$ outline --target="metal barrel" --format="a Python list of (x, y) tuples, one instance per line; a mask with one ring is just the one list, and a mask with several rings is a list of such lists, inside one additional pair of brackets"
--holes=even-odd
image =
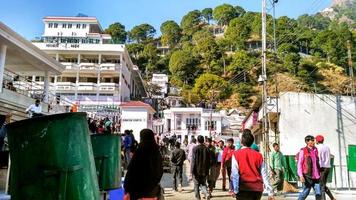
[(121, 139), (120, 135), (106, 134), (96, 134), (91, 136), (92, 143), (98, 180), (100, 190), (106, 190), (104, 191), (120, 188), (121, 186)]
[(29, 119), (12, 123), (7, 125), (11, 162), (10, 189), (11, 199), (16, 200), (74, 200), (100, 200), (100, 195), (95, 170), (94, 160), (91, 143), (89, 137), (88, 126), (86, 119), (86, 113), (66, 113), (62, 114), (52, 115)]

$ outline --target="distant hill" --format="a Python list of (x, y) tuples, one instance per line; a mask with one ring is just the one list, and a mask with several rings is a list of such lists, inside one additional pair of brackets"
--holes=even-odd
[(341, 23), (341, 22), (345, 22), (350, 25), (353, 29), (356, 29), (356, 0), (333, 0), (331, 6), (332, 7), (327, 8), (320, 13), (324, 16), (328, 17), (333, 20), (335, 19)]

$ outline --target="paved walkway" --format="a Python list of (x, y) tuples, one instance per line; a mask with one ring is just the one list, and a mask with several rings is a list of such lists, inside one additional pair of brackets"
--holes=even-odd
[[(165, 199), (168, 200), (195, 200), (193, 188), (194, 190), (193, 182), (188, 182), (188, 164), (187, 160), (184, 167), (183, 180), (183, 191), (181, 192), (176, 192), (172, 189), (173, 183), (173, 179), (171, 174), (167, 173), (165, 173), (162, 179), (161, 184), (164, 189), (165, 187)], [(222, 186), (222, 181), (220, 178), (217, 183), (217, 189), (213, 191), (212, 196), (213, 194), (212, 200), (216, 199), (217, 200), (233, 200), (233, 198), (232, 197), (228, 195), (228, 193), (221, 190)], [(356, 199), (356, 195), (346, 194), (342, 195), (335, 195), (336, 199), (339, 200), (354, 200)], [(284, 200), (282, 199), (291, 200), (296, 200), (298, 196), (297, 192), (292, 194), (288, 194), (285, 196), (276, 197), (277, 200)], [(307, 200), (313, 200), (316, 198), (313, 196), (311, 194)], [(267, 199), (266, 195), (261, 199), (266, 200), (268, 200)]]

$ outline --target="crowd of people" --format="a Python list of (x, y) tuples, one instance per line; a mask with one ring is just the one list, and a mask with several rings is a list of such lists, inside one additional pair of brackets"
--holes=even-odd
[(120, 128), (120, 124), (118, 123), (113, 122), (109, 117), (105, 117), (105, 118), (98, 119), (88, 118), (88, 122), (89, 130), (91, 134), (106, 134), (119, 133)]
[[(225, 141), (222, 140), (216, 141), (208, 137), (199, 136), (196, 138), (192, 138), (190, 144), (185, 144), (186, 150), (182, 149), (180, 141), (175, 141), (174, 146), (171, 152), (170, 160), (172, 164), (173, 186), (173, 190), (178, 192), (182, 191), (183, 183), (184, 163), (186, 159), (189, 163), (189, 180), (194, 182), (194, 194), (196, 199), (201, 199), (201, 192), (205, 199), (211, 199), (219, 177), (222, 176), (222, 190), (227, 192), (233, 197), (239, 200), (256, 200), (261, 198), (264, 191), (268, 193), (268, 199), (274, 199), (274, 196), (282, 194), (283, 189), (285, 165), (284, 158), (277, 143), (273, 143), (273, 150), (269, 155), (269, 159), (267, 164), (254, 141), (254, 137), (250, 130), (246, 129), (243, 132), (239, 142), (234, 144), (234, 139), (230, 138)], [(125, 131), (123, 143), (123, 147), (128, 170), (125, 179), (125, 187), (126, 195), (133, 199), (137, 199), (145, 197), (150, 197), (159, 199), (163, 198), (162, 192), (163, 190), (159, 184), (163, 174), (163, 159), (160, 148), (163, 140), (159, 140), (152, 131), (148, 129), (143, 129), (140, 134), (140, 142), (138, 144), (130, 130)], [(315, 190), (316, 199), (324, 200), (327, 194), (332, 200), (336, 200), (326, 185), (327, 178), (330, 170), (330, 149), (325, 145), (323, 136), (319, 135), (315, 137), (308, 135), (305, 139), (306, 146), (302, 148), (296, 155), (297, 167), (297, 173), (303, 186), (302, 190), (299, 195), (298, 200), (303, 200), (307, 198), (312, 188)]]

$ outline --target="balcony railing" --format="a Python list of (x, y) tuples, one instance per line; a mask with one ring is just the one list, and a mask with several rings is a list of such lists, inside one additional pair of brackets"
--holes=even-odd
[(86, 83), (80, 82), (78, 88), (78, 90), (96, 90), (97, 84), (88, 82), (89, 83)]
[(78, 69), (78, 65), (76, 63), (66, 62), (62, 62), (61, 64), (65, 66), (66, 70), (77, 70)]
[(98, 65), (94, 63), (80, 63), (80, 69), (83, 70), (97, 70)]
[(100, 70), (105, 71), (116, 71), (120, 70), (120, 66), (119, 64), (111, 63), (104, 63), (100, 65)]
[(99, 86), (99, 90), (104, 91), (115, 91), (119, 86), (119, 84), (113, 83), (100, 83)]
[(67, 82), (57, 82), (56, 85), (57, 83), (56, 88), (56, 90), (62, 91), (66, 91), (75, 90), (76, 86), (76, 84), (75, 83)]

